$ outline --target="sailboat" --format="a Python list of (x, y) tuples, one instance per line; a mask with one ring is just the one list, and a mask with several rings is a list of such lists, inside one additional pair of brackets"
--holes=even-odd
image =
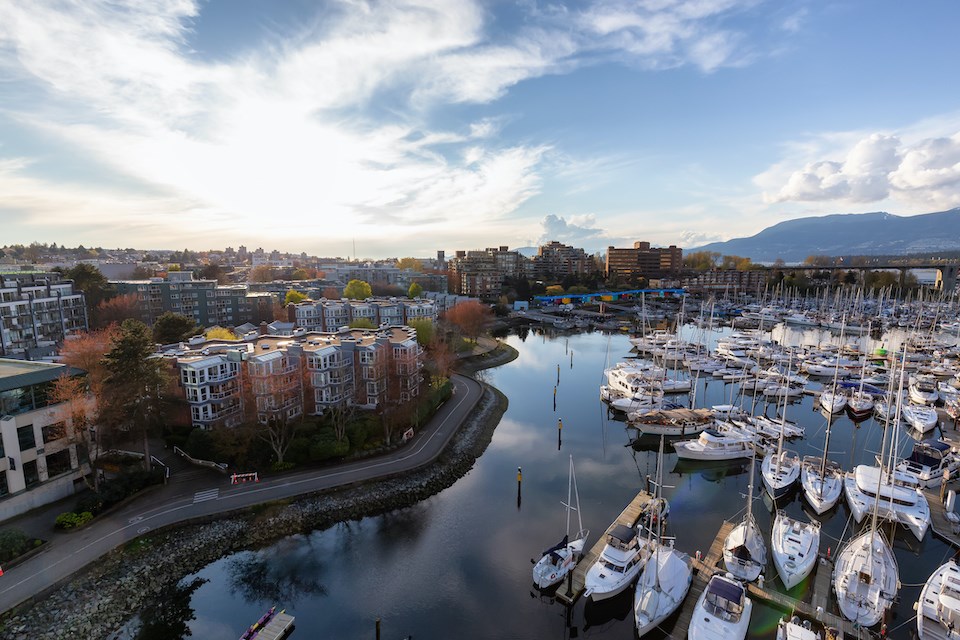
[(761, 533), (752, 512), (755, 459), (751, 458), (750, 477), (748, 489), (746, 513), (742, 521), (733, 529), (724, 542), (723, 555), (724, 563), (728, 571), (737, 578), (749, 582), (757, 579), (766, 564), (766, 547)]
[[(646, 563), (636, 588), (634, 602), (634, 614), (637, 633), (639, 637), (656, 627), (679, 607), (685, 598), (691, 584), (692, 576), (689, 557), (675, 549), (672, 540), (664, 543), (663, 530), (664, 517), (656, 520), (658, 531), (653, 553)], [(657, 472), (655, 501), (662, 501), (663, 436), (661, 435)]]
[[(872, 495), (873, 507), (870, 525), (865, 531), (848, 541), (838, 555), (833, 571), (834, 588), (840, 610), (845, 617), (863, 628), (878, 624), (896, 597), (899, 586), (899, 573), (893, 551), (883, 534), (878, 528), (878, 518), (883, 472), (882, 465), (875, 479), (875, 490)], [(884, 459), (887, 440), (884, 435), (880, 458)], [(884, 427), (889, 428), (889, 420)]]
[[(844, 487), (842, 469), (836, 462), (828, 460), (829, 443), (834, 413), (828, 411), (823, 454), (822, 457), (805, 456), (801, 465), (801, 485), (807, 500), (818, 514), (822, 514), (833, 507), (839, 500)], [(834, 369), (834, 388), (837, 384), (838, 368)], [(841, 329), (841, 344), (843, 339), (843, 330)]]
[(782, 510), (778, 510), (771, 534), (771, 545), (774, 564), (785, 586), (790, 590), (807, 577), (814, 567), (818, 553), (821, 525), (818, 521), (806, 522), (791, 518)]
[(784, 426), (786, 419), (786, 409), (787, 403), (785, 398), (783, 405), (781, 419), (781, 425), (776, 453), (770, 453), (763, 458), (761, 471), (763, 483), (774, 500), (781, 498), (789, 491), (800, 475), (800, 462), (796, 455), (792, 455), (783, 449), (784, 435)]
[[(544, 551), (540, 560), (536, 562), (532, 570), (533, 580), (538, 588), (545, 589), (562, 581), (581, 558), (589, 532), (583, 529), (578, 492), (576, 482), (573, 460), (571, 454), (569, 464), (568, 494), (566, 503), (563, 503), (566, 508), (566, 535), (559, 543)], [(572, 509), (577, 512), (579, 530), (574, 539), (570, 541), (570, 513)], [(576, 501), (576, 507), (572, 506), (571, 500), (572, 496)]]

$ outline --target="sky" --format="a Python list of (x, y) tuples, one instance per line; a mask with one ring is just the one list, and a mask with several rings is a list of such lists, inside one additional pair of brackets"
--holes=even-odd
[(755, 233), (777, 222), (804, 216), (881, 211), (908, 216), (960, 207), (960, 83), (958, 79), (960, 4), (954, 0), (649, 0), (629, 1), (305, 0), (3, 0), (0, 4), (0, 244), (52, 242), (68, 245), (199, 250), (243, 246), (325, 256), (396, 257), (494, 246), (525, 247), (556, 240), (595, 252), (641, 240), (687, 248)]

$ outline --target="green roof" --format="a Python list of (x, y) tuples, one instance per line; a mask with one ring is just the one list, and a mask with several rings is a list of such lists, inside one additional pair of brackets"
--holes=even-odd
[(62, 364), (0, 358), (0, 392), (52, 381), (67, 371), (71, 375), (83, 374), (82, 370)]

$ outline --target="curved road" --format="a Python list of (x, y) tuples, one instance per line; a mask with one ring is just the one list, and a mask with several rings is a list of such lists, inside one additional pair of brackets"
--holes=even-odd
[(231, 485), (227, 476), (221, 482), (200, 482), (164, 487), (171, 490), (151, 494), (157, 501), (140, 499), (115, 512), (96, 520), (82, 531), (51, 541), (45, 551), (8, 571), (0, 579), (0, 611), (6, 611), (61, 581), (117, 547), (153, 530), (193, 518), (226, 512), (268, 501), (296, 496), (412, 470), (434, 461), (442, 452), (453, 435), (475, 407), (484, 392), (478, 381), (459, 375), (452, 375), (454, 395), (442, 405), (430, 422), (403, 448), (386, 455), (325, 469), (288, 474), (256, 483)]

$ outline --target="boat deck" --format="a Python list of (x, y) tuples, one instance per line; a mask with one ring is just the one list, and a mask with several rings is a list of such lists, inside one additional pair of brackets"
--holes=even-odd
[[(835, 628), (841, 631), (845, 638), (859, 638), (861, 633), (853, 627), (852, 623), (830, 612), (829, 604), (831, 590), (832, 562), (821, 556), (816, 569), (812, 600), (813, 604), (793, 598), (786, 594), (752, 583), (747, 585), (748, 596), (756, 600), (762, 600), (786, 612), (790, 615), (796, 614), (819, 622), (825, 626)], [(670, 633), (671, 637), (685, 637), (698, 600), (710, 578), (716, 573), (723, 571), (719, 566), (724, 541), (734, 527), (735, 523), (724, 521), (707, 554), (702, 560), (692, 558), (692, 565), (697, 572), (679, 615)]]
[(654, 497), (649, 493), (641, 490), (627, 506), (587, 553), (580, 560), (572, 572), (572, 583), (561, 584), (557, 589), (556, 598), (562, 603), (568, 606), (574, 604), (583, 593), (586, 573), (595, 562), (605, 546), (608, 534), (616, 525), (635, 526), (639, 520), (642, 509)]
[(264, 627), (253, 636), (254, 640), (279, 640), (288, 636), (292, 631), (294, 627), (295, 617), (282, 611), (274, 616)]

